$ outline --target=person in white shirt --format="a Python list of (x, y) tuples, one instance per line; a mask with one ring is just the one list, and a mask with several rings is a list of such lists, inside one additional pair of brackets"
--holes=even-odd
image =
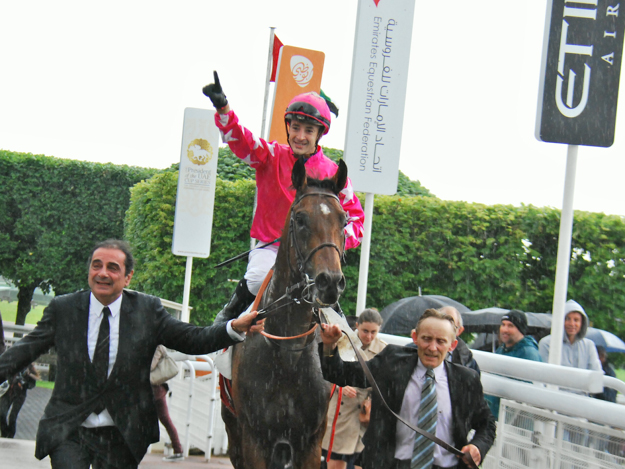
[(158, 344), (189, 354), (207, 354), (243, 340), (245, 331), (262, 329), (262, 322), (252, 327), (256, 313), (216, 326), (199, 327), (178, 321), (165, 310), (157, 297), (126, 290), (133, 276), (134, 262), (128, 243), (120, 240), (108, 240), (95, 245), (89, 257), (88, 280), (90, 290), (55, 297), (45, 310), (42, 318), (34, 330), (0, 356), (0, 383), (54, 346), (57, 354), (57, 371), (54, 391), (39, 424), (35, 456), (40, 460), (49, 455), (53, 469), (87, 469), (92, 465), (98, 469), (119, 468), (136, 468), (150, 444), (159, 440), (158, 420), (149, 378), (152, 359)]

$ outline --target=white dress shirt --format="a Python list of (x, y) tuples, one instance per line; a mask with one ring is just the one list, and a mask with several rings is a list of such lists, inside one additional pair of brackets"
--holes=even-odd
[[(123, 294), (108, 306), (112, 315), (109, 317), (110, 333), (109, 358), (108, 372), (106, 376), (109, 376), (115, 363), (118, 349), (119, 337), (120, 312)], [(91, 362), (93, 360), (101, 323), (103, 315), (102, 311), (104, 307), (91, 292), (90, 299), (88, 329), (88, 351)], [(109, 411), (105, 409), (99, 414), (91, 413), (81, 425), (90, 428), (115, 425)]]
[[(118, 350), (119, 339), (120, 312), (123, 295), (119, 295), (121, 296), (108, 306), (112, 314), (109, 319), (110, 331), (109, 362), (107, 377), (109, 377), (115, 363)], [(91, 292), (90, 299), (88, 329), (88, 351), (91, 362), (93, 360), (101, 323), (103, 316), (102, 311), (104, 307)], [(115, 425), (115, 424), (108, 410), (104, 409), (100, 414), (91, 413), (81, 425), (90, 428)], [(227, 331), (232, 340), (241, 341), (245, 339), (245, 333), (237, 333), (232, 327), (233, 319), (227, 322)]]
[[(447, 374), (444, 363), (434, 369), (438, 412), (436, 430), (435, 434), (440, 439), (452, 445), (454, 444), (452, 434), (452, 413)], [(399, 415), (405, 420), (416, 426), (418, 425), (418, 419), (422, 387), (425, 381), (425, 375), (427, 370), (420, 361), (412, 375), (405, 391)], [(398, 420), (396, 426), (396, 439), (395, 458), (401, 460), (411, 459), (415, 440), (417, 433)], [(443, 467), (450, 467), (459, 464), (456, 456), (439, 446), (435, 444), (434, 451), (434, 464)]]

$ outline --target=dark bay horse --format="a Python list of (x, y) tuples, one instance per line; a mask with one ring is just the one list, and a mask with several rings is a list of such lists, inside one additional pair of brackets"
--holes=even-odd
[(296, 196), (286, 221), (272, 277), (262, 297), (259, 311), (267, 310), (264, 335), (258, 334), (248, 335), (247, 339), (234, 347), (232, 358), (232, 394), (236, 417), (223, 405), (222, 414), (229, 438), (230, 458), (236, 469), (320, 469), (321, 443), (326, 426), (326, 417), (329, 398), (329, 384), (322, 379), (315, 331), (308, 333), (316, 326), (315, 319), (317, 308), (336, 304), (346, 284), (341, 268), (345, 242), (344, 231), (347, 219), (337, 196), (347, 181), (347, 167), (341, 160), (334, 178), (318, 180), (308, 178), (302, 160), (294, 165), (292, 180)]

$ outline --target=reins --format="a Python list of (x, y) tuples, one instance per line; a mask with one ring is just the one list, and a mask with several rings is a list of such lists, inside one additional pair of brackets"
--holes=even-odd
[[(283, 337), (267, 333), (263, 330), (260, 331), (261, 335), (272, 340), (291, 340), (307, 336), (313, 333), (319, 325), (316, 321), (311, 329), (301, 334), (294, 336)], [(257, 311), (258, 306), (263, 295), (273, 275), (273, 268), (267, 274), (252, 306), (252, 311)], [(291, 302), (269, 311), (266, 308), (258, 312), (257, 318), (264, 319), (282, 307), (286, 306), (293, 303), (299, 303), (296, 299), (291, 298)], [(287, 292), (282, 296), (270, 304), (269, 306), (271, 306), (285, 298), (288, 297), (289, 294), (298, 284), (287, 289)]]
[(314, 326), (306, 332), (295, 336), (285, 337), (272, 335), (263, 331), (260, 331), (261, 334), (266, 337), (275, 340), (288, 340), (295, 339), (307, 336), (314, 332), (318, 326), (318, 323), (314, 323)]

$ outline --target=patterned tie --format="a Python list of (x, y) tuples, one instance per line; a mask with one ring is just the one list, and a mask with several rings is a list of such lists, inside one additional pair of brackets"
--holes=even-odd
[[(103, 387), (107, 379), (109, 362), (110, 334), (110, 330), (109, 317), (111, 314), (109, 307), (104, 307), (102, 311), (102, 318), (95, 350), (93, 360), (92, 362), (95, 369), (96, 378), (98, 387)], [(103, 402), (99, 402), (94, 412), (98, 414), (103, 411), (105, 407)]]
[[(437, 400), (434, 373), (432, 369), (428, 369), (426, 373), (426, 378), (421, 393), (421, 398), (419, 412), (418, 427), (430, 433), (435, 434), (437, 421)], [(435, 443), (423, 436), (418, 434), (416, 435), (411, 464), (411, 469), (430, 469), (434, 462), (434, 447)]]

